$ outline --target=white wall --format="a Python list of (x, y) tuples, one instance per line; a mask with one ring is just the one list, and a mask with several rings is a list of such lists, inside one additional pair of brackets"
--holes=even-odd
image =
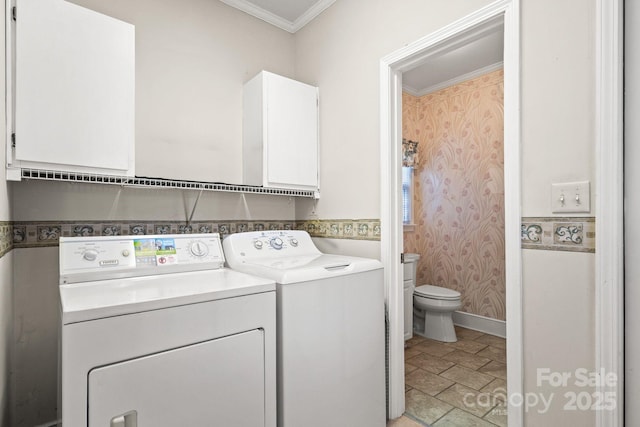
[(545, 1), (522, 1), (521, 13), (522, 49), (522, 148), (523, 216), (551, 216), (550, 206), (551, 200), (550, 193), (551, 183), (590, 180), (592, 193), (591, 206), (595, 206), (597, 191), (595, 187), (594, 112), (595, 90), (595, 0), (572, 0), (560, 2)]
[(634, 0), (626, 0), (625, 5), (625, 122), (625, 258), (625, 323), (625, 392), (625, 423), (630, 426), (640, 425), (640, 365), (640, 327), (640, 312), (638, 308), (640, 301), (640, 267), (637, 261), (640, 257), (639, 239), (640, 235), (640, 225), (637, 220), (640, 216), (640, 199), (638, 190), (640, 186), (640, 144), (640, 121), (636, 119), (640, 114), (640, 29), (636, 24), (640, 19), (640, 4)]
[[(466, 15), (490, 1), (380, 1), (340, 0), (296, 35), (296, 77), (319, 85), (321, 93), (321, 200), (316, 204), (306, 200), (296, 204), (297, 218), (380, 218), (379, 141), (379, 60), (385, 55)], [(594, 107), (595, 2), (591, 0), (541, 1), (522, 1), (522, 181), (523, 216), (550, 216), (550, 183), (589, 179), (594, 186)], [(525, 391), (549, 393), (548, 389), (537, 387), (535, 380), (536, 367), (547, 367), (553, 370), (582, 367), (590, 369), (594, 368), (594, 254), (523, 251), (524, 273), (524, 313)], [(588, 411), (565, 411), (557, 401), (545, 418), (530, 412), (526, 414), (526, 425), (594, 425), (594, 415)], [(335, 241), (334, 251), (349, 250), (346, 243)], [(345, 179), (346, 170), (354, 171)]]
[[(592, 208), (596, 198), (594, 161), (595, 155), (594, 123), (595, 105), (595, 1), (575, 0), (562, 1), (522, 1), (522, 216), (552, 216), (550, 208), (550, 183), (589, 179), (592, 186)], [(537, 387), (535, 370), (542, 368), (563, 372), (585, 367), (591, 371), (595, 368), (595, 279), (594, 254), (523, 250), (525, 391), (548, 394), (555, 391), (555, 402), (550, 413), (543, 415), (531, 410), (526, 416), (527, 425), (595, 425), (595, 417), (591, 411), (564, 411), (561, 403), (567, 403), (563, 388)], [(589, 388), (576, 391), (594, 391)]]
[(242, 85), (263, 68), (293, 78), (294, 68), (293, 36), (288, 33), (215, 0), (184, 0), (178, 1), (160, 0), (74, 0), (74, 2), (136, 25), (136, 175), (143, 176), (223, 182), (238, 184), (241, 180), (242, 114)]
[[(320, 145), (321, 157), (320, 184), (322, 199), (316, 204), (318, 218), (380, 218), (379, 113), (379, 61), (384, 56), (491, 2), (490, 0), (456, 0), (440, 1), (408, 0), (404, 1), (380, 0), (374, 2), (361, 0), (339, 0), (312, 22), (296, 33), (296, 77), (320, 86)], [(297, 205), (297, 218), (307, 218), (314, 204), (310, 201), (299, 201)]]
[[(145, 189), (105, 185), (37, 181), (14, 182), (13, 217), (16, 221), (72, 220), (80, 221), (95, 220), (157, 220), (188, 221), (199, 192), (191, 190)], [(198, 202), (193, 218), (194, 223), (201, 220), (294, 220), (294, 201), (290, 197), (215, 192), (203, 191)]]
[(13, 254), (10, 252), (0, 258), (0, 427), (6, 427), (10, 426), (11, 397), (11, 383), (10, 378), (12, 357), (11, 356), (13, 347), (12, 343), (13, 331), (13, 313), (12, 309), (13, 303), (12, 284), (13, 280), (12, 275), (13, 270), (12, 257)]

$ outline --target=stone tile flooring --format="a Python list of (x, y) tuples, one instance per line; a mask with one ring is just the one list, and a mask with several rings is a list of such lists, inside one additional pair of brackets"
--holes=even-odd
[(507, 426), (506, 404), (506, 344), (505, 339), (456, 326), (456, 333), (459, 340), (455, 343), (442, 343), (415, 335), (412, 339), (406, 342), (405, 355), (405, 416), (388, 422), (387, 427), (411, 427), (434, 426), (469, 427), (473, 426), (484, 427)]

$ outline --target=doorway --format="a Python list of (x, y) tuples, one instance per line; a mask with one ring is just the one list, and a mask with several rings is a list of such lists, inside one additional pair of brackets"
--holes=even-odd
[[(507, 0), (494, 3), (458, 21), (383, 58), (381, 62), (381, 146), (382, 206), (381, 213), (382, 231), (381, 242), (382, 260), (385, 266), (385, 280), (390, 324), (389, 339), (389, 418), (399, 417), (404, 411), (404, 339), (402, 270), (400, 263), (400, 255), (403, 250), (402, 194), (399, 190), (401, 182), (400, 151), (402, 136), (402, 74), (429, 60), (465, 46), (481, 38), (498, 26), (504, 26), (504, 162), (505, 198), (505, 237), (507, 348), (507, 387), (509, 395), (522, 394), (522, 342), (520, 222), (520, 181), (519, 52), (519, 20), (518, 3)], [(521, 408), (510, 405), (508, 411), (509, 425), (520, 426), (524, 422)]]

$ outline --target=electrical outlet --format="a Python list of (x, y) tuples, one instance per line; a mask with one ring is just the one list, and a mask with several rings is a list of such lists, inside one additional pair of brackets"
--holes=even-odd
[(580, 181), (582, 182), (558, 183), (551, 184), (551, 209), (553, 213), (586, 213), (590, 212), (590, 181)]

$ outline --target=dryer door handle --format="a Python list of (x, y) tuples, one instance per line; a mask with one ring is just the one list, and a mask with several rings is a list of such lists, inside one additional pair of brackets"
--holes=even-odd
[(110, 427), (137, 427), (137, 411), (133, 410), (135, 411), (130, 411), (124, 414), (116, 416), (111, 419)]

